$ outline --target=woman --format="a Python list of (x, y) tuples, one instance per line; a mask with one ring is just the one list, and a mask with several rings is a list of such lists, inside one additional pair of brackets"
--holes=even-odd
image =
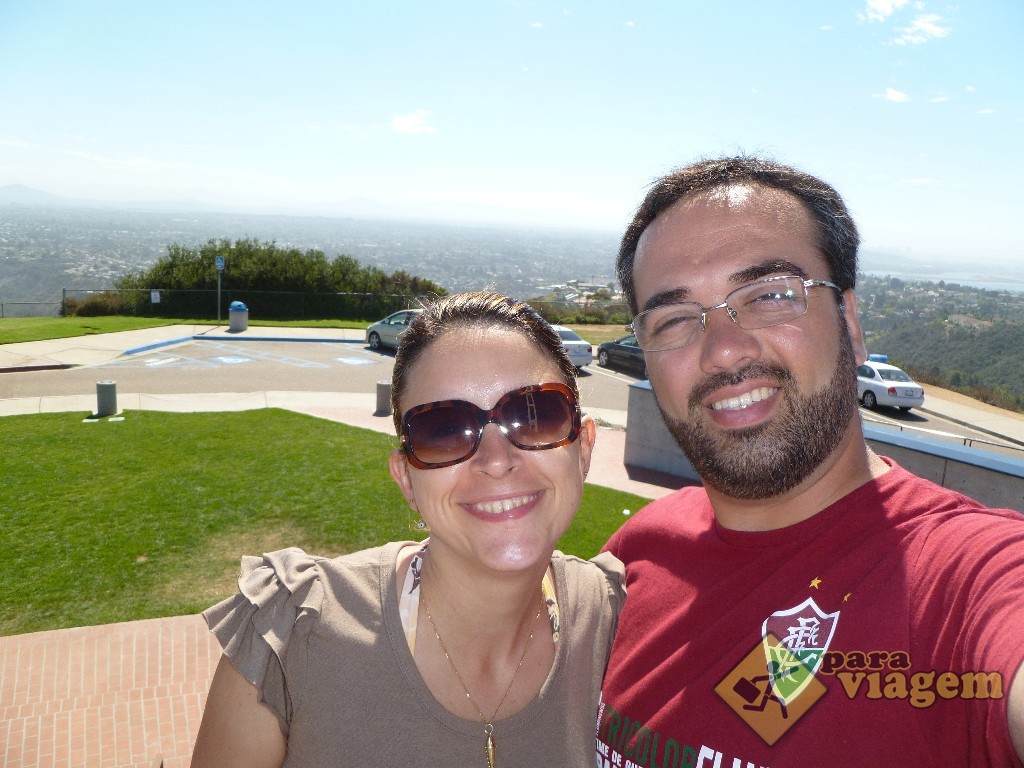
[(193, 758), (192, 766), (369, 765), (593, 766), (595, 717), (599, 688), (622, 596), (620, 563), (604, 554), (589, 563), (553, 551), (578, 507), (595, 437), (594, 422), (580, 414), (574, 370), (555, 333), (529, 306), (490, 292), (445, 297), (421, 312), (402, 339), (393, 370), (392, 400), (401, 447), (390, 455), (391, 475), (431, 536), (424, 543), (398, 542), (331, 560), (312, 557), (296, 549), (244, 560), (239, 593), (203, 614), (225, 649), (212, 683)]

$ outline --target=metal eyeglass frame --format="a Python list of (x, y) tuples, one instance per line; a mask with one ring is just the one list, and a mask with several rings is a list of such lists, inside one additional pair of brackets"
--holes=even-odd
[[(724, 309), (732, 321), (738, 326), (747, 330), (755, 330), (779, 325), (805, 315), (807, 310), (808, 289), (814, 287), (829, 287), (835, 289), (841, 296), (842, 290), (838, 285), (826, 280), (804, 279), (796, 275), (783, 275), (770, 277), (748, 283), (731, 291), (720, 304), (707, 307), (695, 301), (673, 302), (648, 309), (636, 315), (628, 327), (637, 337), (638, 343), (645, 352), (657, 352), (686, 347), (698, 341), (706, 329), (707, 317), (709, 312), (719, 309)], [(797, 314), (764, 324), (751, 327), (741, 324), (737, 318), (738, 311), (728, 303), (737, 292), (748, 290), (752, 287), (782, 280), (797, 280), (804, 290), (804, 301), (802, 311)], [(700, 331), (695, 333), (692, 338), (684, 343), (653, 349), (641, 342), (641, 335), (646, 335), (637, 330), (637, 320), (645, 315), (678, 305), (694, 305), (701, 309), (701, 322)]]

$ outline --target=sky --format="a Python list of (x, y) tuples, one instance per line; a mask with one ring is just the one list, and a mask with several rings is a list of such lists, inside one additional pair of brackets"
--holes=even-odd
[(0, 185), (19, 184), (73, 198), (126, 201), (189, 200), (226, 210), (325, 215), (362, 211), (425, 218), (621, 231), (655, 178), (697, 158), (740, 153), (764, 154), (825, 178), (843, 194), (860, 227), (865, 247), (926, 259), (1022, 264), (1020, 220), (1024, 171), (1024, 3), (1014, 0), (953, 3), (905, 0), (704, 0), (525, 2), (498, 0), (234, 2), (230, 0), (112, 1), (0, 0)]

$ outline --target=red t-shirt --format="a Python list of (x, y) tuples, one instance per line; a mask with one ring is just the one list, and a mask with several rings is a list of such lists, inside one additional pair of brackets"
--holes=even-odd
[(710, 768), (945, 765), (968, 766), (1019, 766), (1007, 726), (1007, 699), (1013, 678), (1024, 659), (1024, 516), (1009, 510), (993, 510), (906, 472), (891, 462), (892, 469), (806, 521), (777, 531), (737, 532), (718, 527), (704, 489), (687, 488), (644, 507), (611, 538), (606, 547), (627, 565), (627, 595), (604, 684), (598, 727), (598, 765), (612, 768), (706, 766)]

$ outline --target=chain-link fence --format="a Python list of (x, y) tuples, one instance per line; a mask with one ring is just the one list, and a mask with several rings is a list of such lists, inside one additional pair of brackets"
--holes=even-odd
[(601, 300), (592, 300), (584, 298), (569, 300), (531, 300), (530, 304), (549, 322), (557, 324), (592, 324), (625, 325), (631, 322), (632, 317), (628, 305), (621, 301)]
[[(251, 318), (290, 320), (339, 319), (368, 320), (381, 318), (395, 311), (417, 306), (421, 299), (400, 294), (275, 292), (221, 289), (218, 314), (218, 293), (216, 289), (182, 290), (64, 289), (62, 302), (0, 302), (0, 318), (118, 315), (207, 320), (216, 318), (227, 319), (231, 302), (240, 301), (247, 305)], [(551, 323), (627, 325), (632, 317), (626, 304), (620, 301), (577, 299), (534, 300), (530, 303)]]
[(62, 304), (58, 302), (0, 302), (0, 319), (7, 318), (50, 317), (56, 317), (60, 315)]
[(121, 315), (191, 319), (227, 318), (231, 302), (240, 301), (246, 305), (253, 319), (301, 320), (306, 319), (374, 319), (416, 305), (417, 298), (398, 294), (351, 293), (323, 293), (256, 291), (231, 289), (183, 290), (64, 289), (60, 313), (67, 316)]

